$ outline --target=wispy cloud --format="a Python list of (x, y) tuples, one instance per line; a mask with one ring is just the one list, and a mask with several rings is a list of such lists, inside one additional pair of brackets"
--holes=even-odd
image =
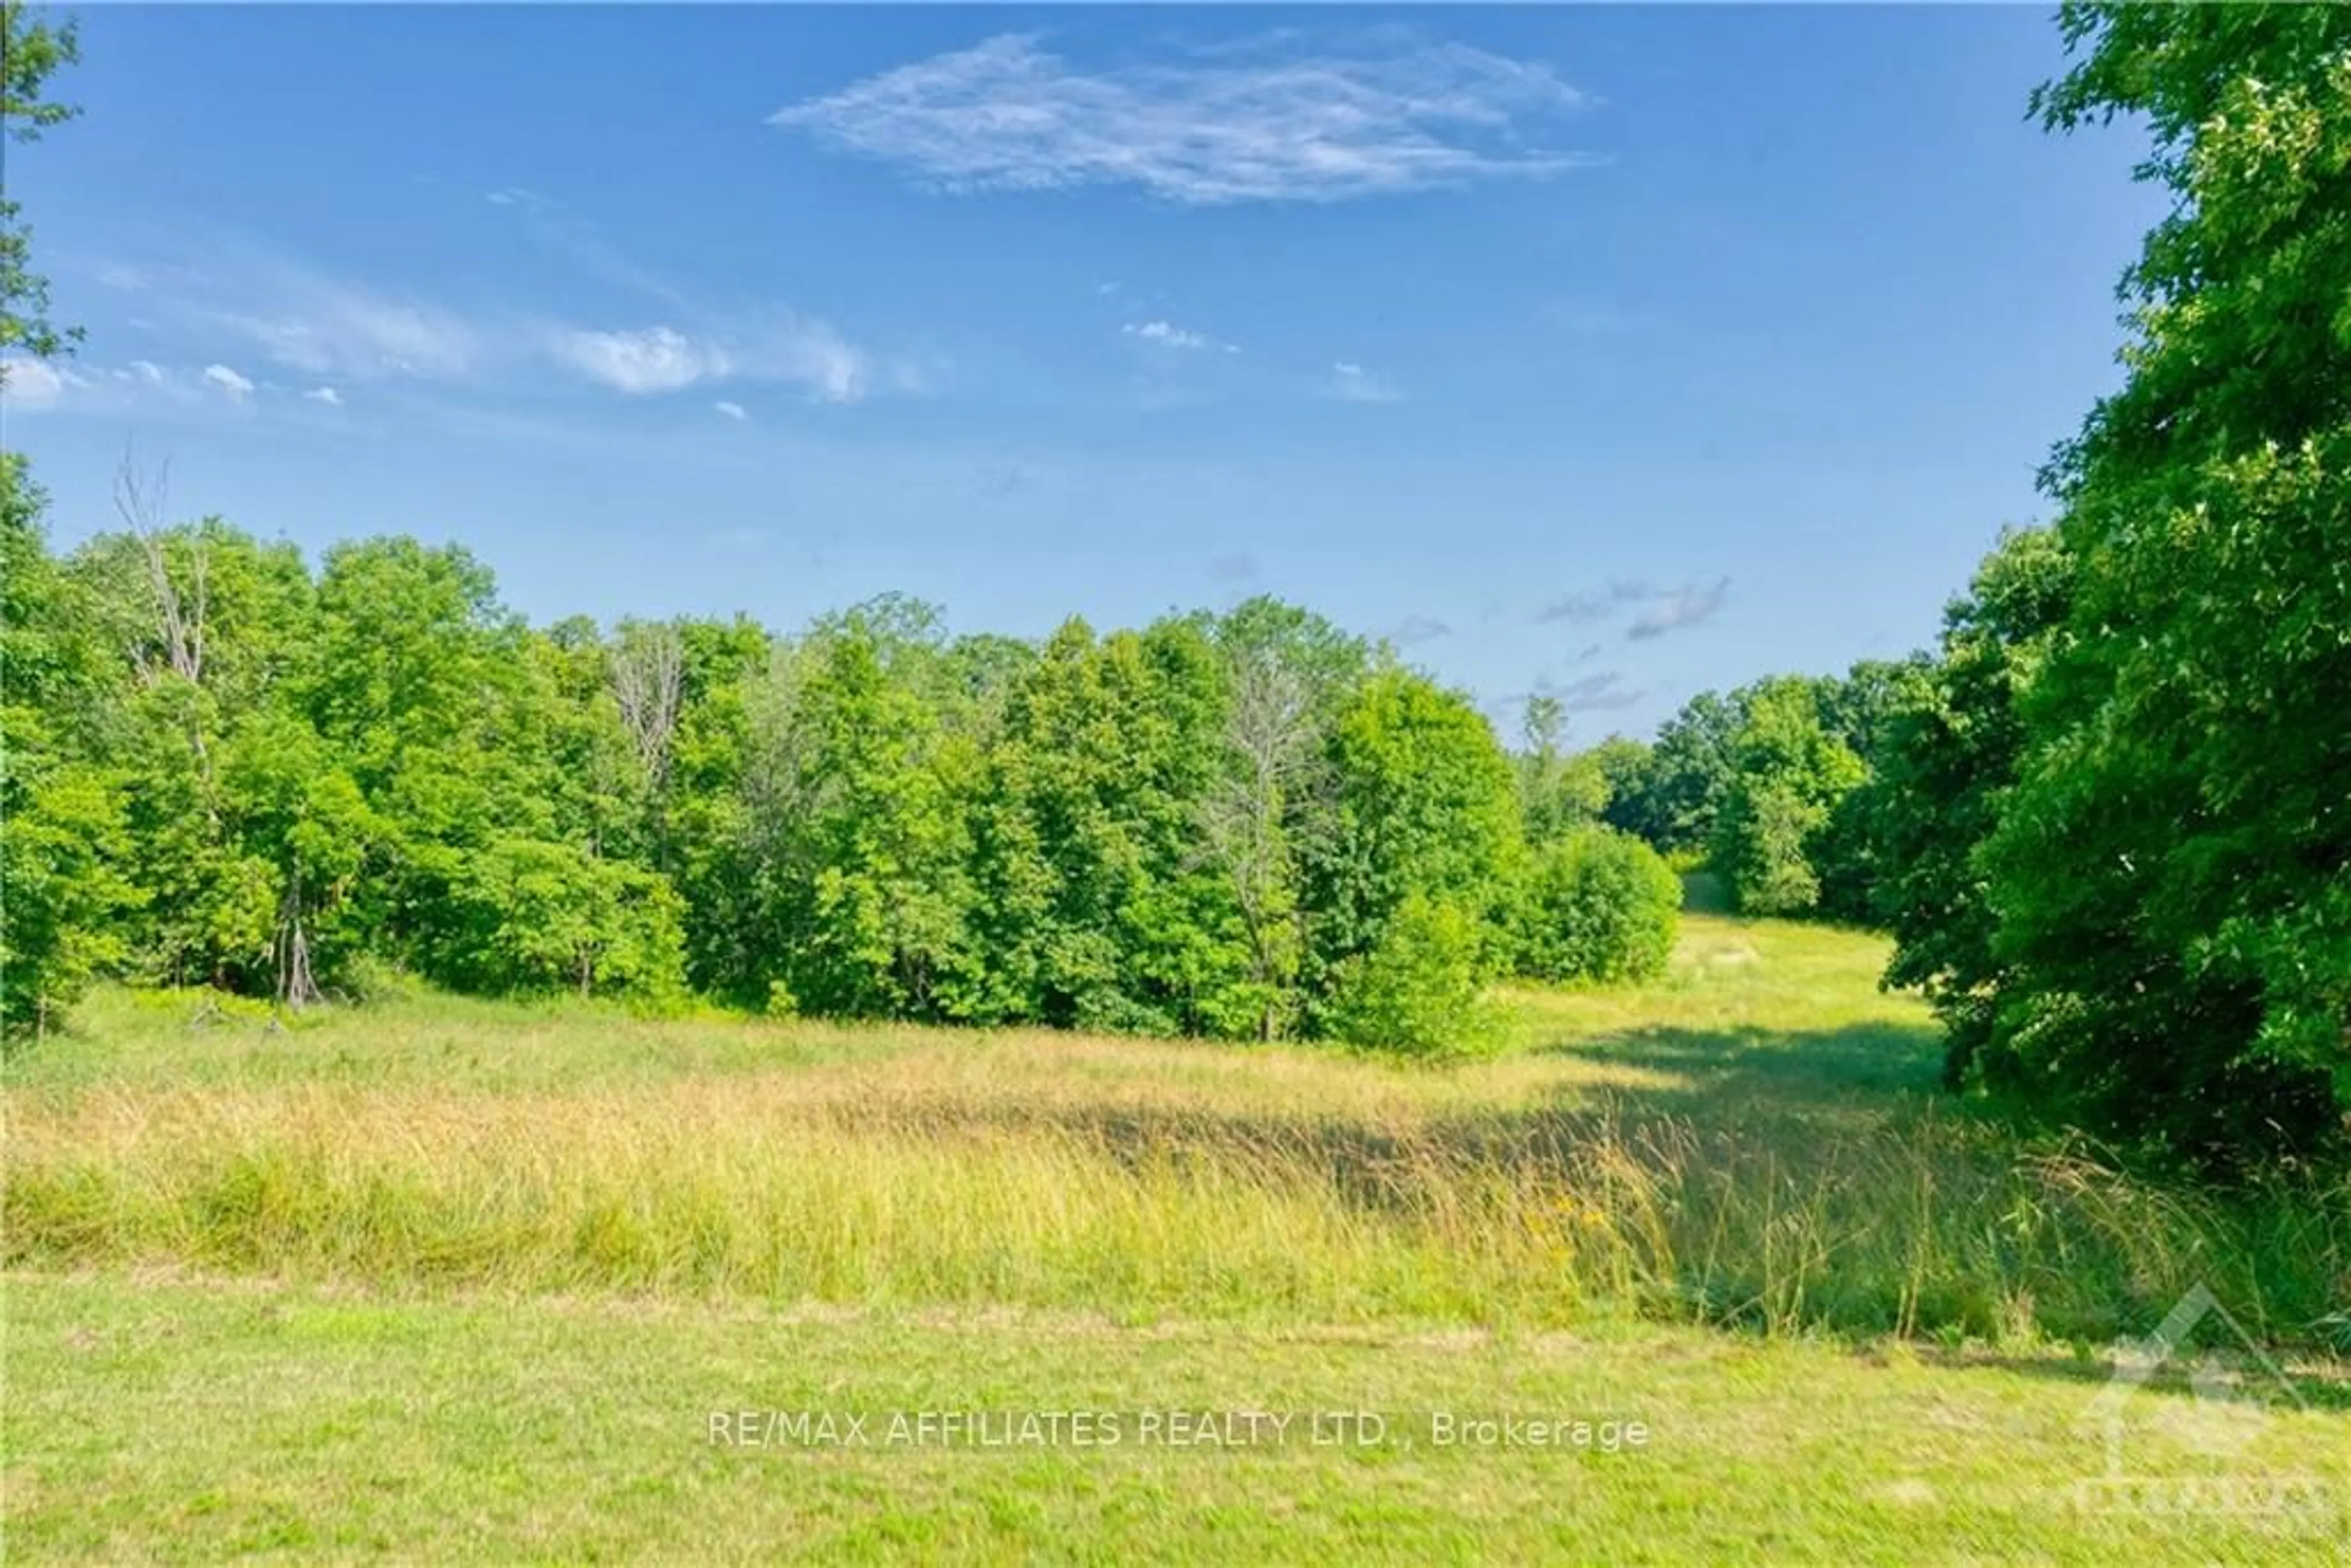
[(305, 374), (362, 381), (393, 377), (447, 380), (468, 374), (486, 351), (482, 332), (447, 308), (328, 276), (298, 262), (240, 246), (223, 267), (201, 274), (174, 268), (181, 279), (158, 304), (179, 314), (186, 323), (223, 330), (243, 339), (277, 366)]
[(731, 421), (741, 423), (747, 422), (748, 414), (742, 405), (731, 401), (720, 400), (713, 403), (714, 411)]
[(11, 409), (26, 412), (47, 409), (55, 405), (64, 392), (67, 382), (62, 372), (40, 360), (24, 355), (12, 354), (0, 357), (0, 399)]
[(1638, 580), (1618, 580), (1604, 590), (1569, 594), (1548, 602), (1537, 611), (1536, 622), (1578, 624), (1607, 618), (1626, 605), (1653, 597), (1659, 591), (1651, 585)]
[(1625, 633), (1630, 641), (1648, 640), (1704, 622), (1719, 610), (1725, 599), (1729, 580), (1726, 576), (1708, 587), (1686, 587), (1657, 597), (1635, 617)]
[(824, 402), (852, 402), (878, 390), (920, 393), (932, 386), (928, 368), (905, 360), (878, 367), (866, 351), (852, 344), (828, 322), (779, 312), (772, 318), (745, 329), (736, 361), (739, 373), (750, 380), (778, 382), (799, 385)]
[(1635, 706), (1647, 695), (1645, 690), (1627, 687), (1621, 671), (1606, 670), (1562, 684), (1544, 676), (1536, 682), (1533, 695), (1553, 697), (1570, 713), (1616, 711)]
[(1453, 629), (1447, 623), (1427, 615), (1413, 614), (1379, 634), (1398, 648), (1405, 648), (1433, 641), (1450, 635)]
[(1290, 37), (1181, 55), (1172, 60), (1098, 68), (1078, 66), (1041, 47), (1033, 35), (1008, 35), (898, 68), (777, 111), (768, 123), (904, 168), (926, 183), (948, 191), (1033, 190), (1125, 184), (1179, 204), (1202, 205), (1265, 201), (1335, 201), (1463, 185), (1485, 179), (1548, 177), (1594, 160), (1527, 145), (1526, 129), (1579, 108), (1586, 99), (1546, 67), (1389, 28), (1317, 51), (1300, 51)]
[(231, 367), (217, 363), (206, 365), (202, 373), (203, 381), (233, 402), (241, 402), (251, 396), (256, 388), (253, 382)]
[[(223, 245), (220, 265), (200, 271), (183, 267), (117, 267), (124, 287), (135, 287), (209, 354), (256, 353), (280, 370), (339, 386), (395, 378), (447, 383), (514, 382), (552, 371), (627, 394), (654, 394), (730, 380), (796, 385), (819, 401), (847, 403), (878, 392), (921, 393), (937, 386), (946, 372), (937, 359), (875, 356), (822, 320), (781, 308), (730, 312), (682, 310), (669, 320), (638, 327), (534, 319), (525, 312), (495, 309), (467, 313), (329, 276), (250, 245)], [(524, 192), (493, 193), (519, 206), (543, 200)], [(657, 279), (644, 279), (647, 292), (669, 295)]]
[(1333, 364), (1324, 384), (1325, 394), (1339, 401), (1374, 403), (1391, 403), (1403, 401), (1403, 393), (1391, 380), (1352, 361), (1338, 361)]
[(1158, 346), (1178, 350), (1197, 351), (1213, 350), (1229, 354), (1241, 352), (1238, 345), (1218, 340), (1198, 331), (1179, 328), (1164, 319), (1154, 319), (1144, 322), (1125, 324), (1121, 329), (1123, 334)]
[(301, 394), (306, 401), (315, 402), (329, 407), (340, 407), (344, 401), (336, 388), (323, 385), (306, 392)]
[(527, 235), (538, 246), (564, 259), (582, 272), (603, 282), (649, 296), (676, 311), (689, 310), (691, 305), (682, 291), (633, 261), (595, 225), (569, 212), (562, 204), (549, 196), (520, 187), (507, 187), (486, 193), (486, 201), (517, 214)]

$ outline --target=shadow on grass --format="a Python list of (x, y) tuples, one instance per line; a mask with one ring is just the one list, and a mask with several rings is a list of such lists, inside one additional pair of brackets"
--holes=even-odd
[(1940, 1039), (1931, 1026), (1872, 1023), (1804, 1031), (1646, 1028), (1608, 1039), (1540, 1047), (1536, 1052), (1642, 1070), (1671, 1082), (1613, 1091), (1622, 1109), (1638, 1117), (1670, 1114), (1707, 1125), (1750, 1126), (1760, 1117), (1823, 1123), (1847, 1131), (1857, 1124), (1898, 1119), (1932, 1103), (1954, 1109), (1960, 1103), (1940, 1089)]
[[(1217, 1182), (1235, 1176), (1322, 1188), (1351, 1209), (1425, 1225), (1472, 1249), (1501, 1230), (1557, 1226), (1557, 1213), (1604, 1215), (1583, 1266), (1612, 1270), (1644, 1313), (1728, 1328), (1921, 1337), (1956, 1332), (1979, 1343), (2046, 1336), (2095, 1348), (2156, 1325), (2185, 1290), (2203, 1282), (2271, 1342), (2314, 1345), (2333, 1281), (2344, 1277), (2343, 1233), (2324, 1224), (2280, 1228), (2205, 1195), (2146, 1183), (2059, 1150), (2035, 1147), (1940, 1092), (1933, 1030), (1879, 1021), (1810, 1031), (1651, 1029), (1556, 1050), (1646, 1073), (1629, 1084), (1562, 1085), (1555, 1100), (1384, 1120), (1303, 1110), (937, 1099), (891, 1106), (888, 1116), (924, 1133), (1071, 1138), (1133, 1171)], [(2008, 1370), (2092, 1382), (2106, 1375), (2097, 1363), (2018, 1357)], [(2336, 1408), (2345, 1392), (2330, 1385), (2309, 1403)]]
[(893, 1124), (925, 1134), (1044, 1135), (1075, 1140), (1130, 1170), (1181, 1173), (1270, 1170), (1322, 1186), (1353, 1208), (1385, 1216), (1422, 1214), (1472, 1188), (1523, 1208), (1625, 1182), (1669, 1210), (1793, 1183), (1805, 1187), (1865, 1186), (1856, 1170), (1872, 1164), (1907, 1171), (1927, 1161), (1974, 1191), (1996, 1181), (2014, 1155), (1994, 1131), (1960, 1113), (1937, 1090), (1935, 1036), (1928, 1029), (1878, 1024), (1797, 1032), (1649, 1030), (1611, 1042), (1555, 1049), (1655, 1074), (1655, 1082), (1562, 1085), (1552, 1102), (1482, 1107), (1390, 1123), (1336, 1113), (1142, 1104), (934, 1099), (891, 1105)]
[(1554, 1102), (1441, 1113), (1395, 1127), (1343, 1115), (1196, 1107), (937, 1099), (891, 1107), (893, 1121), (927, 1133), (985, 1129), (1061, 1134), (1102, 1148), (1124, 1165), (1270, 1156), (1325, 1176), (1349, 1199), (1390, 1207), (1400, 1173), (1479, 1169), (1522, 1186), (1548, 1186), (1584, 1169), (1594, 1148), (1672, 1141), (1687, 1149), (1769, 1154), (1799, 1166), (1828, 1138), (1870, 1134), (1897, 1139), (1927, 1104), (1955, 1105), (1938, 1088), (1937, 1039), (1928, 1028), (1870, 1023), (1814, 1031), (1644, 1030), (1609, 1041), (1541, 1048), (1535, 1054), (1566, 1054), (1655, 1074), (1655, 1082), (1561, 1085)]

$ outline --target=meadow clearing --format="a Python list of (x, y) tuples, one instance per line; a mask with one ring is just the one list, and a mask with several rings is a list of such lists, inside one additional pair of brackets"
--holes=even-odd
[[(286, 1555), (707, 1560), (899, 1555), (1174, 1561), (1239, 1555), (1819, 1561), (2312, 1561), (2338, 1551), (2351, 1469), (2351, 1388), (2340, 1368), (2351, 1218), (2339, 1190), (2220, 1198), (2118, 1175), (2089, 1149), (2028, 1141), (1937, 1095), (1935, 1031), (1916, 1002), (1876, 988), (1884, 942), (1837, 929), (1691, 914), (1664, 979), (1631, 989), (1509, 991), (1513, 1048), (1491, 1061), (1432, 1070), (1319, 1049), (685, 1018), (411, 997), (272, 1024), (266, 1009), (120, 990), (93, 997), (77, 1033), (17, 1056), (5, 1084), (9, 1544), (31, 1560)], [(2199, 1285), (2220, 1305), (2198, 1343), (2240, 1323), (2280, 1372), (2240, 1360), (2242, 1401), (2161, 1368), (2109, 1423), (2110, 1341), (2148, 1331)], [(1094, 1413), (1094, 1441), (1007, 1436), (1022, 1414)], [(992, 1414), (905, 1443), (885, 1440), (892, 1415)], [(2224, 1501), (2115, 1491), (2115, 1478), (2167, 1488), (2225, 1484)], [(832, 1444), (789, 1416), (837, 1416)]]

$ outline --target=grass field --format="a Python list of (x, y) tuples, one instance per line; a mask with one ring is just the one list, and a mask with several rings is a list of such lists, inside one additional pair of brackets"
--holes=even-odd
[[(1857, 934), (1692, 915), (1666, 979), (1634, 991), (1514, 992), (1515, 1048), (1496, 1061), (1439, 1072), (1298, 1049), (692, 1019), (408, 998), (275, 1026), (183, 998), (110, 993), (6, 1071), (6, 1538), (26, 1559), (232, 1555), (714, 1560), (899, 1555), (1180, 1560), (1319, 1556), (1648, 1561), (2314, 1561), (2338, 1555), (2350, 1491), (2351, 1206), (2339, 1187), (2216, 1198), (2122, 1175), (2084, 1148), (2032, 1144), (1936, 1096), (1934, 1034), (1916, 1003), (1876, 991), (1883, 944)], [(2199, 1343), (2259, 1342), (2228, 1385), (2164, 1368), (2105, 1419), (2111, 1339), (2150, 1331), (2199, 1286), (2215, 1301)], [(889, 1413), (955, 1412), (1095, 1414), (1094, 1442), (887, 1441)], [(1444, 1442), (1443, 1413), (1620, 1422), (1587, 1448)], [(865, 1443), (714, 1441), (714, 1416), (825, 1411), (862, 1415)], [(1177, 1445), (1165, 1411), (1292, 1413), (1228, 1428), (1255, 1442)], [(1330, 1412), (1384, 1417), (1377, 1442), (1315, 1442), (1357, 1432)]]

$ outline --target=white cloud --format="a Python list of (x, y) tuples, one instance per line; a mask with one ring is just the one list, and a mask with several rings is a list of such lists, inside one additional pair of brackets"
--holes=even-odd
[(343, 401), (339, 392), (331, 386), (320, 386), (302, 393), (304, 400), (315, 402), (331, 407), (340, 407)]
[(568, 330), (558, 334), (550, 347), (558, 360), (592, 380), (628, 394), (672, 392), (726, 374), (728, 363), (722, 350), (697, 342), (665, 326), (637, 331), (601, 331)]
[(242, 402), (250, 396), (255, 390), (255, 382), (230, 367), (216, 363), (206, 366), (202, 374), (203, 381), (219, 391), (233, 402)]
[[(147, 285), (158, 311), (217, 360), (239, 364), (256, 353), (298, 385), (331, 390), (340, 401), (350, 386), (389, 379), (515, 388), (551, 370), (628, 394), (655, 394), (735, 380), (797, 385), (820, 401), (849, 402), (876, 392), (919, 393), (937, 386), (946, 371), (936, 358), (875, 357), (824, 321), (781, 309), (713, 312), (679, 306), (659, 325), (611, 329), (499, 308), (460, 314), (441, 304), (339, 279), (250, 243), (217, 246), (204, 272), (176, 266), (118, 269)], [(659, 280), (641, 278), (615, 254), (603, 256), (597, 270), (668, 297)], [(160, 388), (171, 384), (171, 373), (142, 361), (116, 379)], [(547, 198), (512, 189), (492, 193), (533, 214)], [(202, 391), (202, 380), (192, 371), (183, 379)]]
[(1186, 350), (1214, 350), (1234, 355), (1240, 351), (1237, 345), (1219, 341), (1197, 331), (1179, 328), (1163, 319), (1139, 323), (1128, 323), (1122, 327), (1122, 333), (1159, 346)]
[(738, 423), (747, 421), (748, 415), (741, 404), (729, 401), (721, 400), (714, 403), (715, 410), (726, 418)]
[(1586, 156), (1531, 149), (1520, 140), (1524, 123), (1558, 116), (1586, 101), (1546, 67), (1384, 28), (1347, 48), (1300, 54), (1280, 38), (1184, 56), (1171, 62), (1087, 69), (1041, 49), (1031, 36), (1011, 35), (904, 66), (778, 110), (768, 122), (906, 169), (947, 191), (1027, 190), (1128, 183), (1176, 203), (1204, 205), (1258, 201), (1333, 201), (1456, 186), (1490, 178), (1542, 178), (1593, 161)]
[[(799, 384), (824, 402), (852, 402), (872, 390), (874, 379), (866, 356), (826, 323), (782, 315), (726, 337), (690, 336), (666, 325), (634, 330), (602, 331), (560, 329), (549, 340), (549, 350), (559, 364), (599, 383), (631, 395), (677, 392), (699, 383), (737, 379)], [(910, 377), (894, 371), (885, 379), (893, 387), (903, 386)]]
[(1384, 403), (1402, 402), (1403, 394), (1390, 381), (1354, 362), (1338, 361), (1333, 364), (1325, 385), (1326, 394), (1340, 401)]
[(12, 354), (0, 358), (0, 397), (9, 407), (26, 412), (53, 407), (66, 388), (67, 378), (53, 367), (34, 357)]

